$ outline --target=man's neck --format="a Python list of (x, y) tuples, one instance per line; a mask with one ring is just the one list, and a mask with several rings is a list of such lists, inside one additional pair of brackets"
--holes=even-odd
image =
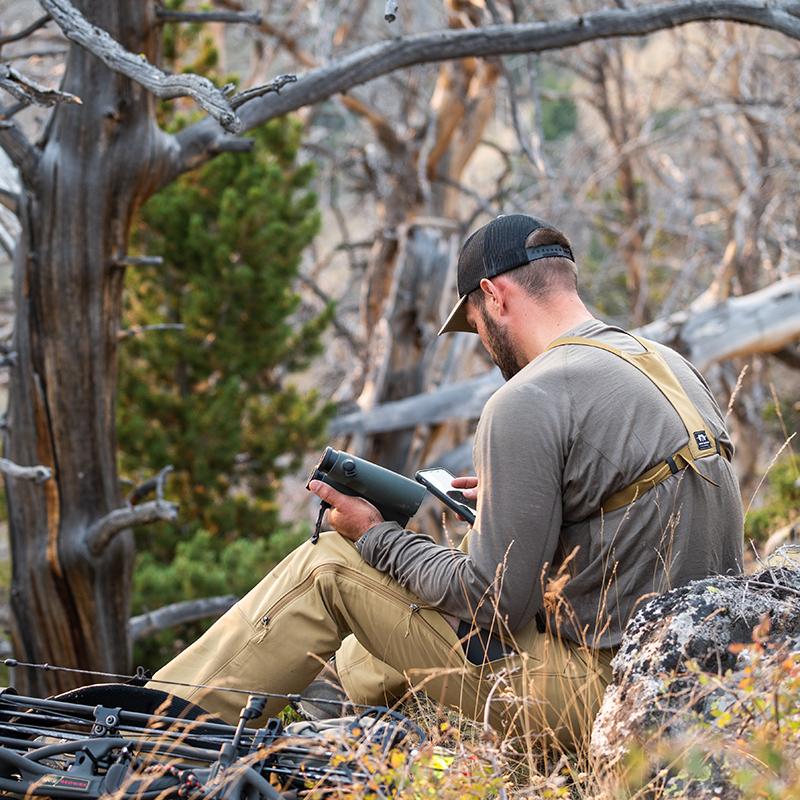
[(543, 301), (533, 301), (526, 319), (522, 321), (517, 332), (517, 340), (520, 344), (525, 359), (530, 362), (543, 352), (555, 340), (582, 323), (594, 318), (577, 295), (566, 293), (549, 297)]

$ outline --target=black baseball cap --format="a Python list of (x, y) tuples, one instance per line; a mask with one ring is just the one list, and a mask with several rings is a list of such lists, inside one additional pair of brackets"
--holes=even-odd
[(543, 220), (529, 215), (514, 214), (499, 216), (470, 235), (464, 244), (459, 255), (457, 270), (457, 287), (459, 299), (438, 334), (456, 331), (475, 332), (466, 321), (466, 303), (468, 295), (479, 287), (482, 278), (490, 278), (537, 260), (553, 257), (562, 257), (574, 262), (574, 257), (570, 249), (557, 243), (526, 247), (525, 243), (532, 232), (540, 228), (557, 229)]

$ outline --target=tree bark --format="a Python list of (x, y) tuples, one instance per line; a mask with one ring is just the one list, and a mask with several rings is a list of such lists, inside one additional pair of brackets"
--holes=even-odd
[[(52, 469), (53, 479), (42, 484), (6, 479), (13, 565), (12, 632), (15, 652), (29, 660), (121, 672), (128, 667), (129, 643), (125, 621), (129, 616), (133, 543), (130, 532), (115, 536), (98, 557), (88, 552), (86, 541), (87, 529), (122, 503), (117, 483), (115, 419), (117, 368), (117, 332), (120, 328), (123, 269), (115, 264), (116, 256), (126, 250), (130, 220), (137, 205), (153, 188), (164, 137), (154, 123), (154, 102), (147, 90), (110, 70), (80, 46), (71, 47), (62, 88), (82, 97), (83, 105), (56, 108), (33, 175), (21, 191), (21, 234), (14, 259), (16, 315), (14, 346), (19, 358), (11, 374), (6, 455), (19, 464), (41, 464)], [(153, 2), (85, 0), (76, 4), (88, 18), (134, 52), (156, 58)], [(66, 673), (19, 671), (19, 688), (28, 693), (51, 693), (69, 688), (76, 682)]]

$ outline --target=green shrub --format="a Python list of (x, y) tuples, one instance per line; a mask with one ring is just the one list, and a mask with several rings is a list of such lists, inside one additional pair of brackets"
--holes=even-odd
[(798, 472), (797, 460), (790, 455), (780, 460), (769, 470), (767, 483), (762, 489), (764, 500), (760, 507), (750, 509), (745, 516), (745, 536), (756, 542), (763, 542), (777, 529), (795, 520), (800, 514), (800, 476)]
[[(294, 285), (302, 252), (320, 228), (316, 198), (309, 188), (314, 168), (296, 163), (301, 131), (297, 123), (284, 118), (255, 131), (253, 153), (224, 154), (157, 194), (143, 207), (133, 246), (141, 252), (163, 256), (163, 266), (128, 270), (124, 315), (127, 329), (169, 322), (184, 329), (146, 332), (126, 338), (121, 347), (118, 423), (121, 474), (138, 483), (170, 463), (176, 468), (168, 483), (167, 497), (180, 503), (179, 523), (150, 526), (136, 533), (140, 552), (135, 579), (134, 612), (139, 612), (181, 599), (245, 592), (305, 534), (282, 523), (276, 498), (282, 476), (298, 468), (305, 453), (321, 444), (330, 408), (315, 391), (302, 391), (291, 383), (292, 373), (305, 368), (320, 350), (320, 336), (329, 321), (332, 308), (317, 316), (301, 315)], [(168, 657), (173, 636), (167, 632), (136, 655), (147, 664)]]

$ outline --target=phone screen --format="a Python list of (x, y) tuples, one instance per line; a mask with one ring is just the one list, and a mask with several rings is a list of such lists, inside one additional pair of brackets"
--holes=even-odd
[(465, 499), (461, 490), (452, 487), (453, 475), (443, 468), (435, 468), (418, 471), (415, 478), (424, 485), (435, 495), (465, 519), (471, 524), (475, 522), (474, 501)]
[(442, 468), (435, 468), (433, 469), (421, 470), (419, 474), (421, 475), (441, 492), (457, 499), (452, 493), (456, 493), (461, 494), (459, 490), (455, 490), (452, 486), (454, 476), (446, 470)]

